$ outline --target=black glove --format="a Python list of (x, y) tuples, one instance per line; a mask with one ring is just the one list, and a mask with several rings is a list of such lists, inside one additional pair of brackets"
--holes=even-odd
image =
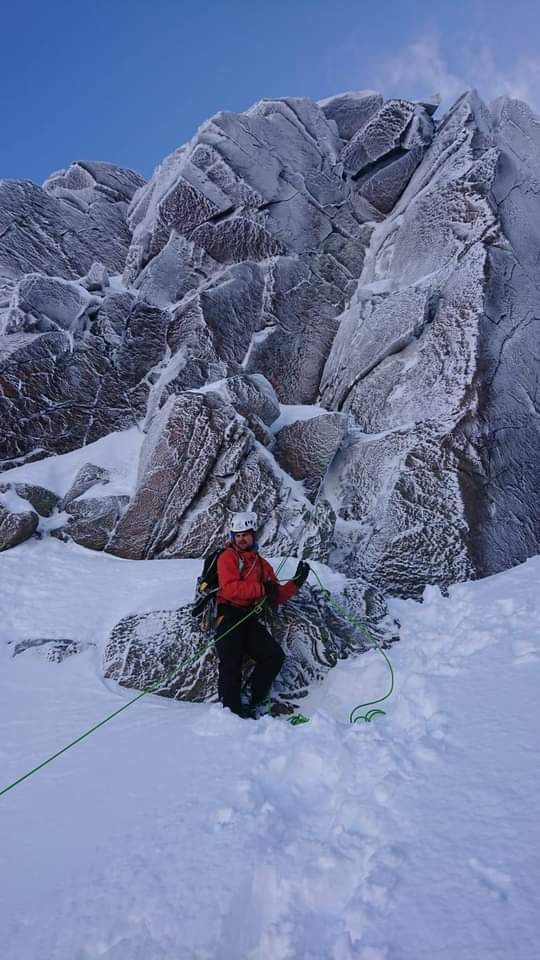
[(308, 563), (304, 561), (300, 561), (298, 564), (297, 569), (293, 578), (293, 579), (297, 584), (300, 588), (304, 584), (308, 577), (310, 572), (310, 567)]
[(270, 580), (264, 582), (264, 587), (266, 596), (268, 600), (272, 602), (276, 602), (278, 597), (279, 589), (279, 585), (277, 582)]

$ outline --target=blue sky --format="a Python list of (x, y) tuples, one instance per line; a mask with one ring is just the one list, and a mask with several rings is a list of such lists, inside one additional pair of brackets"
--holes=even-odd
[(41, 0), (4, 0), (0, 21), (2, 36), (2, 134), (0, 146), (0, 177), (27, 178), (40, 182), (51, 172), (77, 159), (101, 159), (132, 167), (147, 176), (164, 156), (191, 137), (200, 123), (219, 110), (241, 111), (262, 97), (293, 95), (319, 99), (347, 89), (380, 89), (384, 94), (417, 97), (439, 91), (446, 106), (467, 86), (476, 86), (487, 100), (504, 92), (527, 99), (537, 111), (540, 107), (540, 6), (532, 0), (453, 0), (379, 0), (287, 0), (205, 0), (186, 2), (179, 0)]

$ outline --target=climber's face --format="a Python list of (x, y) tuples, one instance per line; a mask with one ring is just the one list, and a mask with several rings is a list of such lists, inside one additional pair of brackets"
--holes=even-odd
[(253, 546), (254, 542), (254, 532), (249, 530), (247, 531), (238, 532), (234, 534), (234, 542), (241, 550), (245, 550), (249, 549)]

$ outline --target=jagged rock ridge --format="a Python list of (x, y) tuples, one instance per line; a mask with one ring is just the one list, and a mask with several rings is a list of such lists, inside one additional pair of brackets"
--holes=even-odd
[[(90, 486), (55, 506), (58, 522), (47, 521), (48, 531), (129, 557), (198, 556), (226, 532), (231, 510), (251, 506), (261, 513), (262, 544), (278, 553), (301, 549), (386, 590), (416, 595), (426, 582), (441, 584), (502, 569), (537, 552), (539, 538), (537, 357), (539, 127), (526, 105), (504, 98), (488, 109), (475, 93), (464, 95), (439, 123), (433, 119), (435, 104), (392, 100), (367, 92), (341, 95), (322, 102), (291, 98), (263, 101), (243, 114), (218, 114), (201, 127), (194, 139), (164, 161), (147, 184), (135, 174), (104, 163), (76, 163), (44, 184), (0, 183), (0, 404), (4, 428), (0, 454), (3, 470), (26, 464), (30, 483), (31, 461), (73, 450), (134, 426), (144, 434), (136, 483), (128, 494), (107, 493), (107, 484), (90, 470)], [(279, 403), (302, 406), (281, 427)], [(8, 493), (0, 494), (3, 512), (10, 510)]]

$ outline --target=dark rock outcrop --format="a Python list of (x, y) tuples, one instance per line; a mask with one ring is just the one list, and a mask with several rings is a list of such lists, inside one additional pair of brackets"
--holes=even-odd
[[(59, 497), (53, 492), (39, 485), (23, 483), (15, 483), (14, 488), (17, 495), (22, 499), (27, 500), (39, 516), (44, 517), (50, 517), (59, 504)], [(2, 486), (0, 483), (0, 490)]]
[(0, 552), (15, 546), (30, 538), (36, 530), (38, 525), (39, 519), (36, 513), (32, 511), (16, 513), (10, 511), (0, 504)]

